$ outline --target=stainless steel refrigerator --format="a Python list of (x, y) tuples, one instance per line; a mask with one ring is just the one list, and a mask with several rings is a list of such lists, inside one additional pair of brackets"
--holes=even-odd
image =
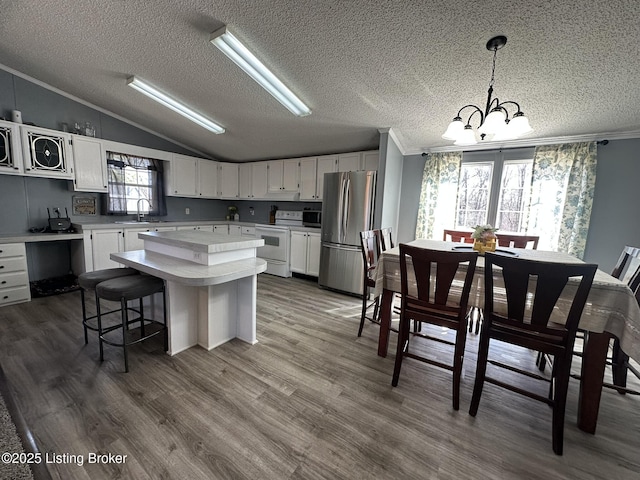
[(371, 171), (361, 172), (349, 172), (325, 173), (324, 180), (321, 237), (321, 248), (319, 282), (320, 286), (352, 294), (362, 294), (363, 264), (360, 232), (373, 229), (374, 205), (376, 190), (376, 171)]

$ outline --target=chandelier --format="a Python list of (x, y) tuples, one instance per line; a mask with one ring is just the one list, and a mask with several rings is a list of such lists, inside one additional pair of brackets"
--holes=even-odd
[[(442, 138), (455, 141), (453, 145), (472, 145), (477, 143), (476, 131), (471, 124), (472, 118), (476, 117), (474, 122), (479, 120), (477, 131), (481, 140), (503, 141), (517, 138), (533, 131), (527, 118), (521, 110), (519, 104), (513, 101), (500, 102), (497, 97), (492, 99), (497, 51), (505, 45), (507, 41), (506, 36), (497, 36), (492, 38), (487, 42), (486, 47), (489, 51), (493, 51), (493, 61), (491, 79), (489, 84), (487, 101), (484, 111), (475, 105), (471, 104), (463, 106), (448, 127)], [(463, 111), (467, 114), (471, 110), (465, 122), (462, 117)], [(510, 116), (507, 106), (512, 109), (518, 109)]]

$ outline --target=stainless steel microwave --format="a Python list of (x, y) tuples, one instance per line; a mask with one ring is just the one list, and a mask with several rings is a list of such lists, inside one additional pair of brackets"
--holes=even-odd
[(303, 225), (309, 227), (321, 227), (321, 210), (303, 210), (302, 215), (303, 213)]

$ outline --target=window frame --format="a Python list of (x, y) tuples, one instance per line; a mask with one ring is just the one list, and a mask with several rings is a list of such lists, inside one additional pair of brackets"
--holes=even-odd
[[(496, 225), (502, 184), (503, 166), (507, 163), (516, 163), (533, 162), (535, 151), (535, 147), (527, 147), (525, 148), (517, 148), (505, 150), (496, 150), (464, 152), (460, 165), (461, 170), (464, 164), (475, 163), (491, 163), (493, 166), (491, 176), (491, 186), (489, 190), (489, 197), (487, 219), (486, 223), (492, 225)], [(462, 226), (457, 224), (459, 208), (458, 207), (459, 196), (457, 191), (456, 196), (456, 203), (454, 223), (457, 228), (472, 228), (469, 226)]]

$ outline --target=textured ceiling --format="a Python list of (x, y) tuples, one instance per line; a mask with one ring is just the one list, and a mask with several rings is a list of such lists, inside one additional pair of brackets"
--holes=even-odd
[[(640, 132), (640, 4), (637, 0), (537, 1), (522, 2), (450, 0), (348, 0), (287, 1), (283, 0), (103, 0), (3, 0), (0, 21), (0, 63), (198, 151), (220, 159), (240, 161), (319, 154), (371, 148), (378, 146), (378, 128), (392, 128), (405, 154), (451, 145), (440, 136), (459, 108), (469, 103), (485, 104), (493, 54), (485, 49), (486, 40), (499, 34), (508, 36), (508, 43), (497, 55), (495, 94), (501, 99), (518, 101), (535, 130), (527, 139), (608, 133)], [(208, 42), (209, 34), (224, 24), (270, 67), (314, 111), (309, 117), (296, 118)], [(126, 78), (136, 74), (226, 127), (226, 134), (215, 135), (160, 106), (126, 85)]]

